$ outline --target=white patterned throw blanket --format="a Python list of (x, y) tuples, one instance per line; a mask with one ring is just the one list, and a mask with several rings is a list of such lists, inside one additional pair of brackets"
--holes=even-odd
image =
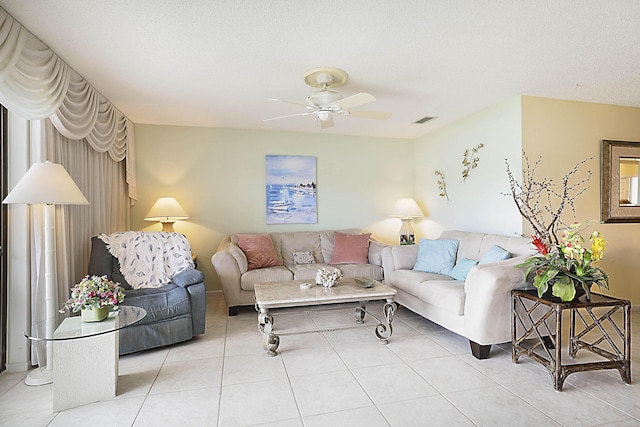
[(173, 276), (189, 268), (195, 268), (191, 255), (191, 248), (185, 236), (179, 233), (169, 232), (143, 232), (128, 231), (109, 234), (100, 233), (98, 237), (103, 241), (111, 254), (118, 259), (122, 274), (131, 287), (135, 289), (160, 287), (170, 282)]

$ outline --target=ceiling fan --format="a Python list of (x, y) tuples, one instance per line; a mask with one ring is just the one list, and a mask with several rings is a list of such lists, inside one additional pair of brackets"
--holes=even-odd
[(343, 85), (348, 79), (347, 73), (339, 68), (329, 67), (321, 67), (307, 71), (304, 76), (305, 83), (311, 87), (320, 88), (320, 90), (309, 95), (306, 100), (306, 104), (272, 98), (268, 100), (292, 104), (305, 107), (307, 111), (266, 119), (262, 121), (272, 121), (291, 117), (316, 115), (320, 128), (331, 128), (334, 124), (333, 114), (337, 114), (342, 116), (382, 120), (390, 118), (392, 113), (386, 112), (363, 110), (353, 110), (352, 108), (372, 102), (376, 100), (373, 95), (366, 93), (359, 93), (345, 98), (337, 92), (328, 89)]

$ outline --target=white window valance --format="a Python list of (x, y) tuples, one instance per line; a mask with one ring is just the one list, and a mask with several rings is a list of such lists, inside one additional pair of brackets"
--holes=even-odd
[(0, 102), (12, 111), (27, 119), (34, 120), (49, 118), (59, 132), (67, 138), (75, 140), (85, 139), (95, 151), (108, 153), (113, 160), (119, 162), (126, 158), (127, 182), (129, 189), (129, 196), (134, 203), (137, 198), (134, 153), (133, 123), (117, 109), (82, 77), (65, 63), (50, 49), (20, 24), (4, 10), (0, 8)]

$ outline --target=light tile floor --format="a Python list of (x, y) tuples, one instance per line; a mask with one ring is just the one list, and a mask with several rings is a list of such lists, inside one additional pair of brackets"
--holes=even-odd
[[(0, 373), (0, 426), (64, 426), (81, 424), (87, 426), (246, 426), (254, 425), (289, 426), (547, 426), (640, 426), (640, 386), (637, 379), (640, 374), (640, 351), (633, 348), (632, 385), (625, 385), (616, 370), (570, 374), (561, 393), (554, 391), (551, 378), (544, 368), (524, 357), (512, 364), (509, 344), (494, 346), (489, 359), (480, 361), (472, 357), (466, 340), (402, 308), (396, 313), (393, 336), (387, 346), (378, 343), (371, 327), (282, 337), (278, 357), (268, 357), (262, 347), (261, 335), (257, 330), (256, 313), (250, 308), (242, 309), (237, 317), (228, 317), (222, 294), (208, 294), (207, 333), (183, 344), (121, 357), (117, 398), (52, 414), (52, 385), (31, 387), (24, 385), (24, 373)], [(351, 311), (327, 314), (295, 312), (276, 313), (275, 327), (309, 327), (319, 323), (333, 328), (353, 324)], [(640, 337), (640, 318), (632, 321), (635, 343)]]

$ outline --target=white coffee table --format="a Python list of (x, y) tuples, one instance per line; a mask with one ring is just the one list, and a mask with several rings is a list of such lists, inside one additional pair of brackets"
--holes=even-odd
[[(269, 309), (293, 307), (318, 306), (333, 304), (356, 303), (355, 311), (356, 324), (363, 325), (366, 313), (377, 321), (375, 335), (385, 345), (392, 334), (392, 322), (396, 307), (394, 300), (396, 294), (396, 290), (381, 283), (364, 277), (359, 278), (347, 278), (339, 280), (333, 287), (327, 288), (317, 285), (313, 282), (300, 280), (256, 283), (254, 287), (255, 293), (256, 309), (259, 313), (258, 318), (258, 328), (263, 334), (263, 346), (269, 356), (276, 356), (281, 336), (290, 334), (286, 333), (276, 334), (273, 329), (274, 321)], [(384, 322), (379, 319), (366, 309), (366, 302), (384, 300), (383, 312)], [(372, 287), (364, 287), (357, 284), (356, 279), (373, 282)], [(318, 330), (304, 332), (324, 332), (329, 330)], [(304, 284), (312, 284), (308, 288)], [(298, 331), (290, 333), (302, 333)]]

